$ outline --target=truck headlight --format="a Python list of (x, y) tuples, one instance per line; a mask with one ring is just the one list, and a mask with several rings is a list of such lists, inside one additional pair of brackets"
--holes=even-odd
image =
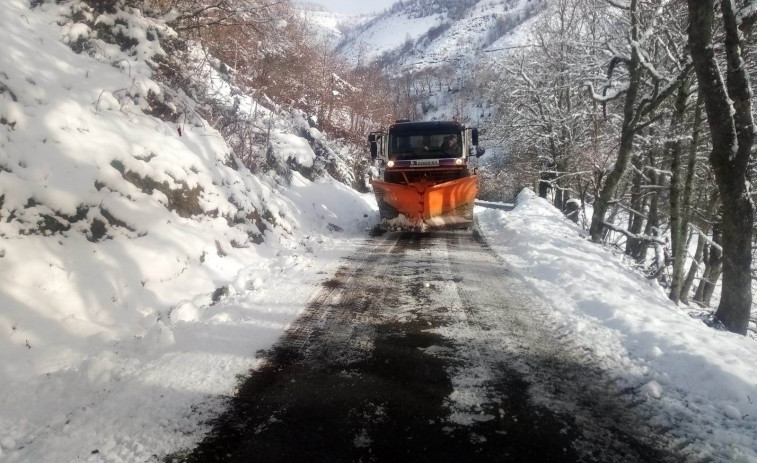
[(463, 164), (463, 160), (461, 159), (456, 159), (456, 166), (457, 164), (459, 166)]
[(387, 163), (387, 167), (390, 168), (394, 167), (395, 163), (394, 161), (390, 160)]

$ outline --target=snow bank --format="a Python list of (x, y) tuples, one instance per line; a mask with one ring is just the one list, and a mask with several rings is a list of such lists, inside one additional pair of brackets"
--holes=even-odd
[(590, 242), (579, 228), (564, 218), (556, 209), (529, 190), (525, 190), (519, 195), (516, 208), (511, 213), (490, 209), (477, 211), (477, 219), (492, 248), (506, 259), (508, 265), (520, 273), (533, 289), (552, 304), (551, 322), (557, 334), (572, 337), (578, 345), (588, 348), (597, 362), (616, 377), (621, 386), (633, 388), (640, 398), (653, 401), (658, 410), (653, 419), (660, 427), (672, 429), (668, 433), (680, 440), (683, 451), (693, 458), (712, 457), (719, 461), (757, 461), (757, 378), (754, 368), (757, 363), (757, 343), (745, 337), (712, 329), (675, 306), (655, 281), (649, 281), (627, 267), (620, 256)]
[[(291, 186), (274, 174), (255, 176), (241, 165), (219, 133), (202, 121), (179, 126), (152, 116), (151, 108), (169, 90), (153, 80), (148, 61), (163, 52), (152, 32), (166, 27), (134, 12), (100, 16), (96, 23), (116, 27), (137, 44), (127, 51), (98, 40), (92, 56), (74, 53), (94, 31), (67, 18), (92, 16), (81, 2), (47, 2), (32, 11), (24, 0), (7, 0), (0, 11), (0, 233), (0, 455), (3, 461), (144, 461), (195, 444), (236, 386), (238, 376), (256, 365), (255, 351), (269, 347), (303, 308), (325, 273), (336, 267), (339, 257), (352, 252), (349, 236), (363, 231), (373, 219), (371, 199), (329, 179), (311, 182), (294, 173)], [(279, 149), (311, 165), (314, 155), (302, 138), (280, 131)]]

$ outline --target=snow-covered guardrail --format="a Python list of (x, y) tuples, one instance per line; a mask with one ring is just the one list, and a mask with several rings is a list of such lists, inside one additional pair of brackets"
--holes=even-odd
[(514, 210), (515, 204), (511, 203), (489, 202), (491, 201), (475, 200), (475, 206), (483, 207), (492, 209), (496, 209), (508, 211)]

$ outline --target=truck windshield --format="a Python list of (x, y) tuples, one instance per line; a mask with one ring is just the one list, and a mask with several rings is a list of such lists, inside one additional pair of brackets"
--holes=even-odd
[(414, 159), (426, 159), (456, 157), (461, 157), (463, 153), (460, 133), (449, 133), (445, 134), (421, 135), (392, 135), (390, 138), (390, 157), (395, 160)]

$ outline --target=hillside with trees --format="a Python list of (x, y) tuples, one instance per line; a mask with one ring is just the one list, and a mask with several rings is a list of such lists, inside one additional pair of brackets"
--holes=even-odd
[[(549, 197), (557, 208), (589, 229), (593, 240), (623, 251), (643, 272), (667, 286), (672, 301), (709, 306), (722, 276), (723, 291), (714, 319), (730, 330), (746, 334), (751, 304), (754, 228), (749, 181), (755, 170), (752, 114), (755, 103), (749, 90), (757, 69), (752, 65), (754, 8), (747, 3), (730, 12), (728, 1), (714, 9), (707, 1), (691, 11), (685, 2), (624, 2), (565, 0), (552, 3), (533, 26), (525, 48), (512, 51), (491, 70), (479, 88), (489, 96), (497, 115), (490, 120), (489, 137), (499, 140), (510, 154), (510, 167), (518, 172), (516, 183), (536, 185), (541, 197)], [(702, 24), (688, 24), (695, 14), (702, 14)]]

